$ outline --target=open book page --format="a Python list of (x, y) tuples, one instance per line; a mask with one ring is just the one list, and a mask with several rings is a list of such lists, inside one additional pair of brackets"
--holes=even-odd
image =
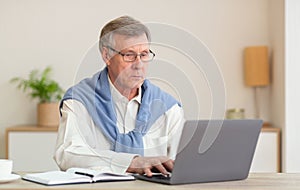
[(128, 180), (133, 180), (135, 179), (134, 176), (126, 174), (118, 174), (105, 171), (101, 171), (88, 169), (82, 168), (71, 168), (66, 171), (67, 173), (76, 174), (87, 176), (91, 177), (93, 181), (93, 182), (102, 181), (111, 181)]

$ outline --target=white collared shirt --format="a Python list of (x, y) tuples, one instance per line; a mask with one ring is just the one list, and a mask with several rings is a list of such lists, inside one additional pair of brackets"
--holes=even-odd
[[(64, 101), (61, 109), (62, 117), (61, 117), (54, 158), (61, 169), (65, 170), (71, 167), (81, 167), (118, 173), (125, 173), (133, 158), (138, 155), (127, 153), (118, 153), (110, 150), (110, 142), (101, 131), (100, 127), (95, 125), (91, 117), (82, 103), (75, 100), (70, 99)], [(176, 104), (172, 107), (153, 124), (145, 136), (143, 136), (144, 150), (144, 156), (167, 156), (170, 158), (175, 159), (177, 149), (184, 121), (183, 109)], [(136, 117), (141, 101), (141, 89), (139, 89), (139, 95), (130, 100), (119, 93), (109, 79), (111, 93), (114, 104), (115, 111), (117, 115), (117, 126), (120, 133), (127, 133), (134, 129)]]

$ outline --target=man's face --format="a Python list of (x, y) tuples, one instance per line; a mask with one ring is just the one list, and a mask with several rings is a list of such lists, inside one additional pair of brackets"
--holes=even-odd
[[(115, 86), (125, 90), (135, 89), (140, 87), (145, 79), (146, 71), (148, 64), (147, 62), (143, 62), (140, 60), (140, 56), (137, 56), (136, 60), (132, 62), (128, 62), (124, 61), (123, 56), (113, 51), (111, 58), (107, 61), (108, 71), (110, 78), (112, 82)], [(128, 38), (127, 36), (115, 34), (114, 36), (115, 44), (112, 48), (122, 53), (122, 54), (131, 53), (141, 54), (142, 53), (149, 52), (149, 43), (147, 38), (145, 34), (139, 36), (133, 37)]]

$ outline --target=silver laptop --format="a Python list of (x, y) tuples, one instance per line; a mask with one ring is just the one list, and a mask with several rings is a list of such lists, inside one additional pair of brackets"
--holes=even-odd
[(136, 175), (136, 178), (149, 181), (167, 184), (180, 184), (191, 183), (210, 182), (246, 179), (248, 176), (256, 146), (262, 125), (262, 120), (200, 120), (198, 121), (186, 121), (182, 133), (172, 173), (168, 176), (166, 176), (159, 174), (148, 177), (145, 175)]

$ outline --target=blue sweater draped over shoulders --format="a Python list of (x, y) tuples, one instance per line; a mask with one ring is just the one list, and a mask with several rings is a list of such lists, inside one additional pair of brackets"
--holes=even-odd
[(180, 103), (170, 95), (163, 91), (158, 87), (150, 83), (150, 81), (146, 79), (141, 87), (142, 91), (142, 97), (140, 106), (136, 118), (134, 131), (133, 130), (126, 134), (120, 133), (117, 127), (117, 118), (112, 100), (108, 77), (107, 67), (101, 71), (93, 75), (93, 77), (84, 79), (74, 86), (68, 89), (61, 102), (60, 106), (62, 106), (64, 100), (71, 99), (77, 100), (83, 104), (92, 118), (96, 126), (100, 128), (100, 129), (111, 144), (111, 150), (118, 152), (122, 152), (143, 155), (144, 153), (143, 137), (158, 118), (176, 104), (180, 105)]

